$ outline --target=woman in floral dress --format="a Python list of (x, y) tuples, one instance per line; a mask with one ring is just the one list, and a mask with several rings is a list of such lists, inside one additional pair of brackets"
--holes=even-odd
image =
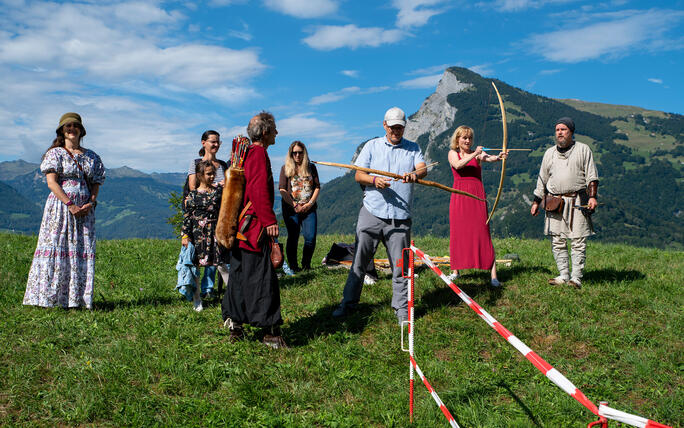
[(81, 307), (92, 309), (93, 297), (94, 267), (96, 247), (95, 224), (95, 211), (99, 186), (105, 181), (105, 169), (99, 157), (94, 151), (81, 147), (81, 140), (87, 134), (80, 116), (75, 113), (66, 113), (61, 118), (56, 132), (57, 136), (43, 157), (40, 167), (41, 172), (46, 175), (47, 185), (51, 192), (46, 201), (36, 249), (28, 278), (23, 304), (36, 306), (72, 308)]
[[(194, 264), (199, 267), (209, 268), (219, 265), (219, 271), (226, 283), (228, 272), (223, 267), (226, 262), (227, 251), (220, 247), (215, 237), (215, 233), (222, 195), (222, 187), (213, 185), (216, 169), (211, 161), (203, 160), (196, 165), (196, 175), (199, 184), (197, 189), (190, 191), (184, 201), (183, 206), (182, 246), (186, 246), (191, 242), (195, 248), (195, 257)], [(193, 300), (194, 310), (202, 311), (202, 303), (198, 290), (200, 286), (198, 277)], [(208, 284), (202, 281), (202, 296), (211, 295), (211, 289), (206, 289)]]

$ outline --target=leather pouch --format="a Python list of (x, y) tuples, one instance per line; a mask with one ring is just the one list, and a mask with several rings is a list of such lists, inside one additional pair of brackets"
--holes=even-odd
[(545, 211), (549, 212), (562, 213), (564, 205), (564, 201), (562, 197), (558, 197), (547, 193), (542, 201), (542, 207)]
[(270, 253), (271, 262), (275, 270), (282, 267), (284, 261), (283, 254), (283, 247), (281, 243), (274, 239), (270, 239), (271, 251), (271, 255)]

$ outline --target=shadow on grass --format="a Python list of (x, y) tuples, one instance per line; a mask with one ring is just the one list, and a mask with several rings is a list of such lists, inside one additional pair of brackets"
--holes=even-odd
[(358, 303), (355, 311), (344, 317), (338, 319), (332, 317), (332, 313), (338, 304), (327, 305), (318, 309), (314, 314), (308, 317), (302, 318), (290, 324), (284, 333), (290, 346), (305, 346), (310, 340), (323, 335), (331, 335), (340, 332), (346, 332), (356, 334), (363, 332), (371, 319), (374, 312), (389, 305), (389, 301), (371, 304), (365, 303)]
[[(475, 271), (464, 274), (454, 282), (460, 289), (473, 299), (477, 301), (477, 296), (486, 297), (486, 305), (495, 305), (505, 290), (505, 286), (495, 288), (490, 286), (490, 273), (486, 271)], [(463, 302), (460, 298), (450, 287), (435, 276), (438, 282), (440, 280), (439, 286), (416, 297), (415, 312), (416, 320), (435, 309), (445, 306), (453, 306), (463, 304)], [(429, 276), (431, 272), (427, 271), (421, 275)]]
[(523, 411), (529, 418), (531, 423), (535, 426), (543, 426), (537, 419), (529, 408), (518, 396), (518, 395), (513, 392), (509, 385), (504, 382), (500, 382), (496, 385), (506, 390), (508, 394), (520, 407)]
[(554, 275), (552, 270), (547, 267), (537, 265), (533, 266), (518, 264), (514, 264), (510, 267), (502, 267), (497, 269), (497, 275), (500, 281), (505, 282), (521, 274), (542, 273), (549, 275)]
[(141, 297), (136, 299), (128, 300), (116, 299), (106, 300), (103, 296), (99, 295), (100, 299), (104, 301), (96, 301), (93, 306), (95, 311), (110, 312), (117, 309), (137, 307), (144, 307), (155, 306), (172, 305), (177, 304), (182, 298), (174, 296), (172, 297)]
[(598, 284), (601, 283), (615, 282), (630, 281), (645, 279), (646, 275), (639, 271), (629, 269), (617, 270), (613, 268), (603, 268), (605, 269), (591, 270), (586, 272), (584, 276), (584, 281)]

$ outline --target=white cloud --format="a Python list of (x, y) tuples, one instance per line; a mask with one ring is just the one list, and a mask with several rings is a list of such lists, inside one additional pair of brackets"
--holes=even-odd
[(174, 9), (178, 4), (161, 7), (162, 3), (133, 1), (112, 3), (86, 2), (76, 3), (26, 2), (22, 7), (4, 7), (0, 16), (0, 74), (4, 77), (0, 90), (0, 126), (15, 131), (0, 137), (0, 157), (37, 161), (52, 140), (58, 119), (66, 110), (82, 113), (88, 132), (84, 144), (98, 152), (108, 167), (126, 165), (143, 170), (183, 171), (187, 160), (195, 156), (199, 147), (199, 136), (204, 129), (227, 123), (229, 112), (207, 111), (206, 106), (229, 105), (233, 107), (261, 97), (250, 82), (266, 68), (255, 49), (233, 49), (229, 47), (184, 41), (187, 17)]
[(338, 9), (338, 2), (331, 0), (264, 0), (265, 6), (281, 13), (299, 18), (317, 18), (335, 13)]
[(245, 103), (245, 100), (250, 100), (261, 96), (253, 89), (244, 87), (234, 87), (221, 86), (204, 89), (201, 93), (205, 98), (219, 102), (223, 104), (234, 105), (240, 105)]
[(346, 47), (353, 49), (361, 47), (377, 47), (381, 45), (394, 43), (398, 41), (402, 38), (403, 32), (395, 29), (388, 30), (378, 27), (373, 27), (361, 28), (352, 24), (341, 26), (320, 26), (315, 29), (313, 34), (303, 39), (304, 43), (313, 48), (320, 50), (331, 50)]
[(389, 89), (388, 86), (371, 87), (371, 88), (364, 89), (354, 86), (341, 89), (342, 90), (331, 92), (313, 97), (308, 103), (312, 105), (316, 105), (333, 102), (346, 98), (353, 95), (358, 95), (376, 93)]
[(232, 29), (228, 31), (228, 35), (245, 41), (251, 41), (253, 37), (249, 30), (249, 27), (247, 23), (241, 20), (242, 30)]
[(339, 91), (331, 92), (313, 97), (309, 102), (309, 104), (315, 105), (337, 101), (341, 99), (345, 98), (352, 94), (360, 92), (360, 88), (355, 86), (344, 88)]
[(167, 23), (177, 21), (184, 16), (180, 13), (175, 11), (170, 13), (152, 4), (140, 2), (131, 2), (113, 5), (113, 14), (120, 20), (131, 24), (142, 25), (146, 25), (152, 23)]
[(431, 7), (447, 3), (445, 0), (393, 0), (393, 6), (399, 10), (397, 16), (397, 26), (401, 28), (419, 27), (425, 25), (431, 17), (443, 13), (446, 9), (445, 7), (439, 8)]
[(475, 5), (483, 8), (492, 9), (502, 12), (513, 12), (522, 11), (528, 9), (538, 9), (548, 5), (576, 2), (578, 0), (497, 0), (492, 2), (480, 2)]
[(444, 73), (439, 73), (441, 74), (430, 75), (416, 78), (400, 82), (399, 86), (406, 88), (413, 89), (434, 89), (437, 85)]
[(493, 69), (491, 68), (490, 64), (479, 64), (481, 65), (476, 65), (468, 67), (467, 68), (474, 72), (484, 76), (485, 75), (490, 75), (493, 73)]
[(417, 75), (434, 74), (438, 72), (443, 72), (448, 68), (454, 64), (440, 64), (442, 65), (437, 65), (419, 69), (414, 70), (406, 74), (413, 75)]
[(541, 75), (551, 75), (556, 74), (562, 71), (561, 69), (545, 69), (547, 70), (542, 70), (538, 73)]
[(340, 73), (348, 77), (355, 78), (359, 77), (359, 71), (357, 70), (342, 70)]
[(648, 78), (647, 80), (650, 82), (658, 84), (663, 84), (663, 80), (658, 78)]
[(632, 11), (624, 12), (608, 21), (592, 23), (582, 28), (573, 27), (544, 34), (536, 34), (524, 42), (527, 48), (553, 62), (571, 63), (600, 58), (613, 58), (626, 54), (634, 49), (653, 50), (661, 50), (681, 48), (681, 42), (674, 43), (675, 47), (665, 41), (665, 33), (684, 17), (683, 11), (655, 10), (644, 11)]
[[(223, 47), (199, 44), (179, 44), (166, 47), (162, 45), (162, 37), (156, 40), (154, 28), (148, 28), (149, 33), (145, 33), (142, 23), (168, 23), (175, 20), (175, 15), (149, 5), (143, 6), (137, 3), (119, 4), (114, 6), (70, 5), (45, 4), (33, 4), (31, 11), (36, 14), (25, 23), (12, 29), (0, 37), (0, 62), (22, 66), (53, 68), (82, 75), (93, 80), (152, 79), (181, 87), (197, 89), (214, 85), (229, 83), (238, 84), (265, 69), (255, 50), (236, 50)], [(112, 18), (111, 11), (140, 10), (139, 16), (133, 24)], [(23, 14), (15, 10), (15, 16), (22, 18)], [(173, 32), (173, 25), (167, 28)], [(75, 20), (80, 25), (72, 25)]]
[(209, 6), (216, 7), (221, 7), (228, 6), (232, 4), (242, 4), (247, 2), (247, 0), (211, 0), (208, 2)]

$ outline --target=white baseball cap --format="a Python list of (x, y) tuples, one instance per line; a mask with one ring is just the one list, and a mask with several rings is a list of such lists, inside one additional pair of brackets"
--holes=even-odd
[(397, 125), (406, 126), (406, 116), (403, 110), (397, 107), (392, 107), (385, 113), (384, 120), (389, 127)]

